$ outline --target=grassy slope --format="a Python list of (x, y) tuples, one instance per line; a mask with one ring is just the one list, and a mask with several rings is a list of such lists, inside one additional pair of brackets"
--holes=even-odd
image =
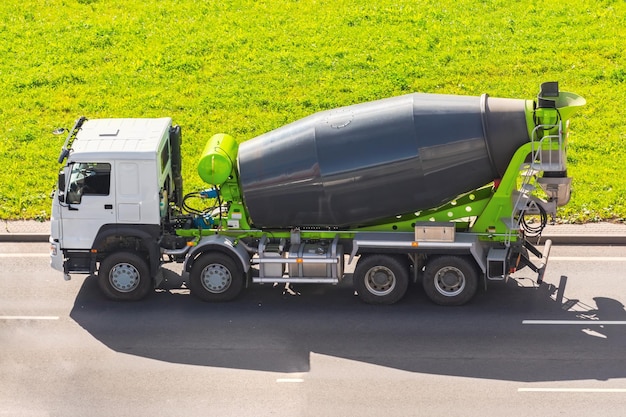
[(588, 2), (555, 0), (550, 2), (467, 0), (376, 1), (364, 6), (352, 1), (252, 1), (64, 0), (4, 0), (0, 5), (0, 139), (0, 218), (46, 218), (49, 214), (50, 194), (59, 167), (56, 160), (64, 138), (49, 134), (58, 125), (69, 127), (77, 117), (147, 117), (170, 116), (184, 128), (184, 175), (188, 191), (203, 186), (195, 171), (196, 159), (206, 140), (214, 133), (226, 131), (242, 141), (319, 110), (416, 91), (521, 98), (534, 98), (542, 81), (559, 80), (562, 90), (575, 92), (585, 97), (589, 104), (573, 119), (569, 170), (574, 179), (574, 199), (560, 214), (565, 222), (626, 218), (626, 178), (623, 165), (626, 134), (626, 56), (622, 53), (626, 30), (626, 2), (621, 0)]

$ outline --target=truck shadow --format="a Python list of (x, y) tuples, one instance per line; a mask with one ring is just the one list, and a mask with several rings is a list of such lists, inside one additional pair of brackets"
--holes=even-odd
[(308, 372), (311, 352), (412, 372), (527, 382), (543, 381), (626, 378), (626, 365), (621, 365), (626, 344), (626, 332), (620, 331), (623, 326), (538, 324), (527, 320), (625, 320), (626, 312), (620, 301), (600, 297), (594, 299), (596, 307), (565, 297), (566, 277), (562, 277), (559, 286), (545, 284), (538, 286), (524, 278), (490, 285), (489, 291), (481, 291), (469, 305), (456, 308), (435, 306), (427, 300), (419, 285), (411, 288), (406, 298), (392, 306), (372, 306), (361, 303), (348, 283), (335, 286), (301, 285), (289, 293), (281, 286), (255, 285), (234, 302), (210, 304), (198, 301), (183, 289), (160, 290), (140, 303), (121, 303), (108, 301), (99, 294), (95, 277), (87, 277), (79, 293), (70, 316), (96, 339), (115, 351), (173, 363), (277, 372)]

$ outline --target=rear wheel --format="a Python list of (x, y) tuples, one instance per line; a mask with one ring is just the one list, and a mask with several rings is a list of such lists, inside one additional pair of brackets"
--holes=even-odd
[(205, 301), (230, 301), (237, 297), (243, 289), (245, 282), (245, 277), (243, 272), (239, 266), (230, 256), (220, 253), (207, 253), (199, 257), (193, 264), (189, 277), (189, 286), (192, 294)]
[(101, 290), (107, 298), (117, 301), (136, 301), (142, 299), (152, 290), (153, 286), (149, 271), (149, 268), (145, 260), (137, 254), (130, 252), (117, 252), (108, 256), (101, 262), (98, 274), (98, 283)]
[(409, 280), (409, 271), (408, 262), (404, 262), (400, 257), (389, 255), (363, 255), (359, 260), (353, 275), (353, 280), (355, 288), (360, 299), (366, 303), (373, 304), (392, 304), (403, 298), (407, 291)]
[(456, 306), (465, 304), (472, 299), (476, 292), (478, 287), (478, 274), (475, 263), (471, 258), (459, 256), (440, 256), (429, 260), (426, 265), (423, 276), (423, 287), (430, 300), (437, 304), (447, 306)]

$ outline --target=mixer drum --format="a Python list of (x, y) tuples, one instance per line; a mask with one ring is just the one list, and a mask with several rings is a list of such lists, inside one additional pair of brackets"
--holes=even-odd
[(529, 139), (525, 108), (533, 103), (526, 100), (428, 94), (416, 93), (317, 113), (242, 143), (239, 150), (238, 167), (244, 199), (253, 226), (261, 228), (322, 227), (345, 227), (370, 224), (377, 220), (439, 206), (464, 193), (480, 187), (502, 176), (514, 152)]

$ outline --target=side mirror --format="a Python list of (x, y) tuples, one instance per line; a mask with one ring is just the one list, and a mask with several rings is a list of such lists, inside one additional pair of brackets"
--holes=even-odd
[(65, 200), (65, 195), (66, 181), (65, 172), (60, 170), (59, 174), (57, 187), (59, 191), (58, 190), (58, 195), (59, 201), (63, 203)]
[(66, 183), (65, 173), (64, 171), (60, 171), (59, 173), (58, 180), (58, 189), (61, 191), (65, 191)]

